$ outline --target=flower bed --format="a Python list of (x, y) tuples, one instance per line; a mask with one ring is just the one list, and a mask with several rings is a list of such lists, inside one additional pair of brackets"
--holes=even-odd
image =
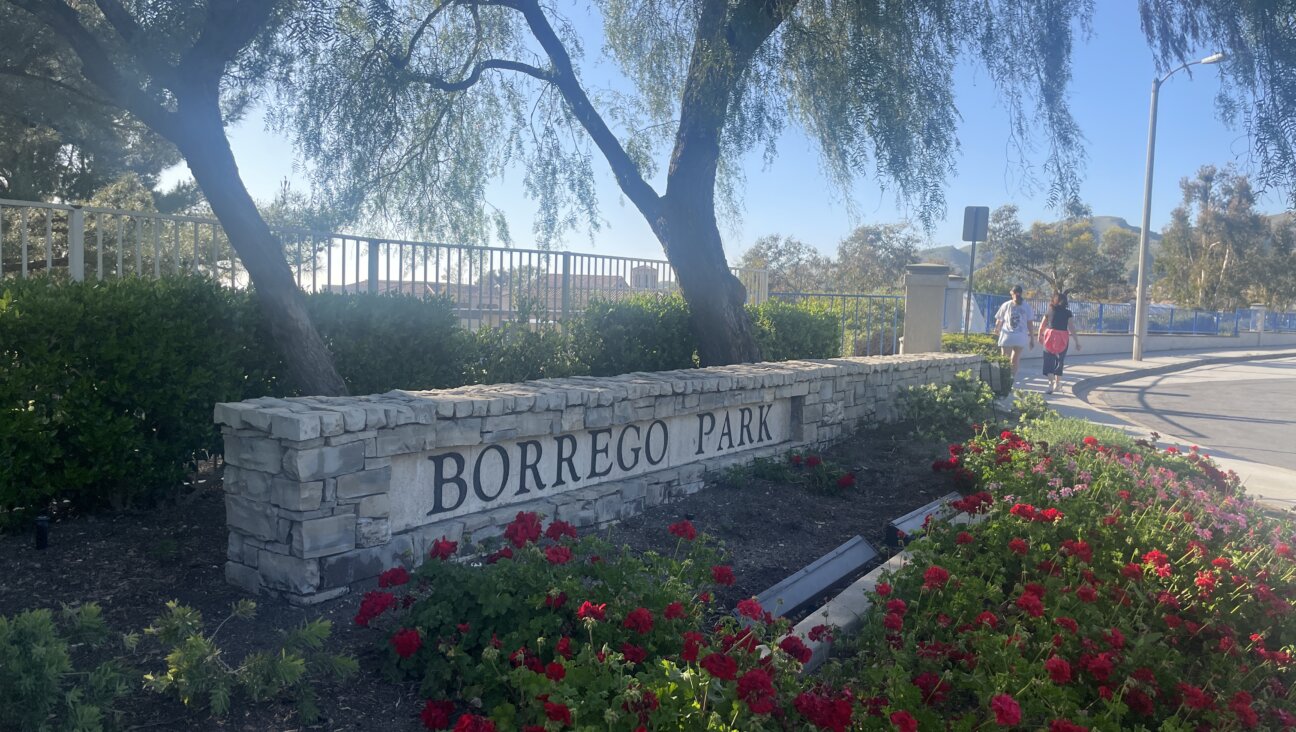
[[(678, 542), (672, 555), (631, 554), (531, 514), (520, 514), (506, 533), (507, 546), (477, 562), (453, 561), (459, 547), (444, 541), (418, 571), (392, 570), (363, 602), (356, 622), (383, 628), (389, 670), (395, 677), (421, 679), (426, 728), (458, 730), (788, 730), (1047, 729), (1051, 732), (1118, 729), (1282, 729), (1296, 727), (1296, 698), (1292, 697), (1296, 588), (1292, 526), (1272, 520), (1240, 494), (1235, 476), (1223, 474), (1196, 453), (1108, 447), (1089, 437), (1080, 445), (1046, 445), (1006, 432), (951, 446), (950, 457), (932, 466), (971, 491), (956, 507), (982, 517), (972, 524), (935, 523), (911, 549), (914, 561), (879, 585), (871, 615), (846, 655), (815, 676), (800, 674), (810, 649), (754, 601), (740, 601), (733, 615), (714, 605), (713, 592), (733, 580), (715, 547), (686, 520), (668, 527)], [(821, 625), (810, 634), (812, 641), (834, 631)]]
[(1194, 451), (1119, 450), (1087, 437), (1081, 445), (1048, 446), (1006, 432), (951, 446), (950, 457), (932, 467), (975, 482), (980, 491), (961, 501), (959, 507), (987, 517), (974, 525), (935, 524), (912, 550), (914, 561), (879, 587), (873, 610), (852, 656), (835, 669), (834, 677), (853, 684), (873, 718), (859, 728), (934, 729), (1013, 728), (1071, 732), (1088, 729), (1285, 729), (1296, 727), (1296, 700), (1293, 696), (1296, 589), (1292, 526), (1268, 518), (1239, 492), (1236, 476), (1224, 474)]

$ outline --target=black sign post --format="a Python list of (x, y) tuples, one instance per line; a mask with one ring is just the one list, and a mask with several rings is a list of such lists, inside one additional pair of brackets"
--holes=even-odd
[(964, 326), (963, 331), (966, 336), (969, 332), (971, 311), (974, 300), (973, 278), (974, 274), (976, 257), (976, 245), (978, 241), (985, 241), (988, 233), (989, 206), (966, 206), (965, 210), (962, 240), (972, 242), (967, 278), (967, 299), (965, 303)]

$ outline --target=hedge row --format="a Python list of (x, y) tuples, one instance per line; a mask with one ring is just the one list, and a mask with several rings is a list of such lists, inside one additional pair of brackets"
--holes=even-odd
[[(43, 278), (5, 283), (0, 295), (0, 526), (22, 518), (20, 509), (43, 508), (56, 500), (81, 511), (148, 503), (179, 484), (194, 460), (220, 452), (221, 440), (211, 421), (212, 404), (267, 395), (292, 395), (253, 296), (193, 277), (156, 281), (130, 279), (100, 283), (70, 283)], [(471, 383), (498, 383), (577, 374), (603, 375), (693, 367), (696, 361), (685, 302), (677, 297), (645, 297), (619, 302), (595, 302), (568, 330), (513, 324), (471, 332), (461, 327), (449, 299), (318, 293), (307, 298), (310, 313), (352, 394), (378, 393), (394, 389), (436, 389)], [(771, 302), (752, 310), (762, 346), (774, 359), (838, 356), (834, 324), (823, 317)]]

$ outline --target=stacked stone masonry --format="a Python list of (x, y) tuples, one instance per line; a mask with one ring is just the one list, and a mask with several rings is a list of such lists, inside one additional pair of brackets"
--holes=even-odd
[(440, 537), (470, 545), (497, 538), (517, 512), (530, 510), (586, 528), (606, 525), (702, 488), (708, 473), (795, 449), (830, 444), (860, 424), (894, 420), (900, 390), (923, 383), (947, 383), (961, 370), (989, 371), (978, 355), (930, 354), (766, 363), (599, 378), (581, 377), (356, 397), (265, 398), (216, 405), (214, 417), (225, 437), (225, 496), (229, 534), (226, 579), (250, 592), (282, 596), (295, 604), (312, 604), (336, 597), (393, 565), (415, 565)]

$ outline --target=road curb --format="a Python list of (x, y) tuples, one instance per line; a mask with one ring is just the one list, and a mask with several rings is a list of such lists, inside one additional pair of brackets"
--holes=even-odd
[(1211, 365), (1252, 361), (1270, 360), (1283, 358), (1296, 357), (1296, 350), (1289, 349), (1284, 351), (1268, 352), (1259, 352), (1253, 351), (1233, 356), (1220, 356), (1181, 362), (1143, 369), (1135, 369), (1121, 373), (1091, 377), (1077, 381), (1072, 386), (1072, 392), (1079, 399), (1087, 404), (1091, 403), (1088, 397), (1089, 393), (1096, 389), (1113, 384), (1151, 376), (1161, 375)]

